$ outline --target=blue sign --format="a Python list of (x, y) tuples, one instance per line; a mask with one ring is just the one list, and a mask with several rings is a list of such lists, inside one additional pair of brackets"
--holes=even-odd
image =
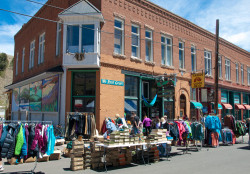
[(120, 81), (109, 80), (105, 79), (101, 79), (101, 84), (113, 85), (118, 86), (124, 86), (124, 82)]
[(238, 93), (234, 93), (234, 103), (239, 104), (240, 102), (240, 94)]
[(221, 103), (228, 103), (228, 93), (226, 91), (222, 91), (221, 94)]

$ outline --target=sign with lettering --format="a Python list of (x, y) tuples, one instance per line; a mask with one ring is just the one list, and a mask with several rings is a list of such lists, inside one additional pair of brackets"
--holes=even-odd
[(192, 74), (192, 88), (203, 88), (205, 85), (205, 73), (194, 73), (196, 74)]
[(239, 104), (240, 104), (240, 94), (238, 93), (234, 93), (234, 103)]
[(228, 103), (228, 93), (226, 91), (222, 91), (221, 94), (221, 103)]
[(101, 79), (101, 84), (104, 84), (118, 86), (124, 86), (124, 82), (120, 81), (109, 80), (105, 79)]

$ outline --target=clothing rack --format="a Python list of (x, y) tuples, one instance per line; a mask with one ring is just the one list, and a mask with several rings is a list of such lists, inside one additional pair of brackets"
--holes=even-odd
[[(46, 124), (44, 123), (52, 125), (52, 121), (27, 121), (13, 120), (8, 120), (4, 121), (1, 121), (1, 123), (33, 123), (37, 124), (39, 123), (43, 123)], [(31, 173), (36, 173), (34, 172), (37, 166), (37, 163), (38, 157), (36, 157), (35, 164), (32, 170), (31, 169)]]

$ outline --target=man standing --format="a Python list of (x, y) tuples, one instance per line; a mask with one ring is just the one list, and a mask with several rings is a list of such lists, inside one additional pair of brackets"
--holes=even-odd
[(140, 119), (133, 111), (131, 115), (132, 115), (132, 117), (133, 131), (135, 135), (139, 133), (139, 123)]

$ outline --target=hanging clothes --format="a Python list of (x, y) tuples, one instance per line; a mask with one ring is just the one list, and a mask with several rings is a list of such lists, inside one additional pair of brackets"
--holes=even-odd
[(199, 141), (203, 140), (205, 136), (204, 135), (204, 128), (202, 124), (197, 122), (195, 122), (191, 124), (192, 135), (192, 139), (194, 140), (198, 140)]
[(49, 155), (53, 154), (54, 152), (54, 148), (56, 139), (55, 139), (53, 126), (49, 126), (47, 129), (48, 140), (48, 144), (46, 154)]
[(23, 127), (24, 126), (20, 125), (20, 128), (16, 138), (15, 154), (16, 155), (20, 155), (22, 148), (22, 147), (24, 143), (23, 131)]

